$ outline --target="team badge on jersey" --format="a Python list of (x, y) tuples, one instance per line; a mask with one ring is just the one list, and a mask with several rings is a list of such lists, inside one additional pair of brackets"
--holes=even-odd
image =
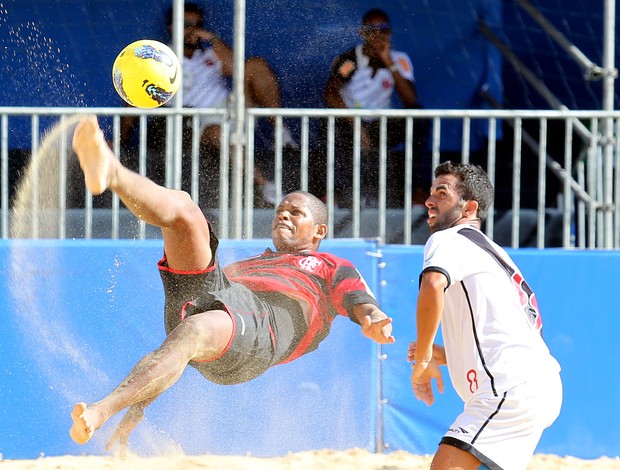
[(299, 263), (299, 267), (310, 272), (314, 272), (322, 263), (323, 262), (319, 259), (315, 257), (311, 256), (307, 256), (305, 257), (300, 259), (298, 265)]

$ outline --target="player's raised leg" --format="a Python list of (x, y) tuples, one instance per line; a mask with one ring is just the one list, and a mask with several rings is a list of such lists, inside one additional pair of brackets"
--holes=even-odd
[(193, 202), (188, 194), (182, 191), (167, 189), (124, 167), (114, 155), (106, 141), (95, 116), (89, 116), (80, 122), (75, 129), (73, 145), (83, 171), (87, 188), (94, 194), (100, 194), (108, 189), (116, 193), (127, 208), (137, 217), (152, 225), (161, 227), (168, 264), (173, 269), (190, 271), (203, 270), (209, 266), (212, 256), (209, 241), (209, 229), (205, 218), (199, 207)]

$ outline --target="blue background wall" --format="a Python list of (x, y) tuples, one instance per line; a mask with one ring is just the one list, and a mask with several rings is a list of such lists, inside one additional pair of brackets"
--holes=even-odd
[[(372, 451), (381, 435), (387, 451), (402, 449), (417, 453), (433, 453), (443, 432), (463, 406), (451, 388), (446, 370), (447, 390), (430, 409), (414, 399), (410, 390), (406, 348), (415, 335), (414, 317), (418, 275), (422, 262), (422, 247), (380, 246), (381, 258), (374, 257), (379, 247), (373, 242), (328, 239), (322, 248), (354, 261), (376, 293), (384, 310), (394, 318), (396, 344), (382, 347), (386, 359), (378, 363), (378, 348), (362, 336), (357, 325), (341, 317), (335, 321), (332, 335), (316, 351), (291, 364), (276, 367), (257, 380), (244, 385), (224, 387), (210, 384), (189, 367), (178, 383), (153, 404), (130, 442), (134, 450), (146, 456), (180, 449), (189, 454), (205, 453), (279, 455), (306, 449), (365, 447)], [(164, 338), (162, 322), (163, 296), (156, 264), (161, 255), (161, 241), (5, 241), (0, 243), (0, 268), (4, 274), (0, 286), (2, 337), (0, 344), (0, 452), (6, 458), (34, 458), (39, 455), (100, 454), (119, 417), (113, 419), (85, 446), (74, 445), (68, 435), (70, 409), (77, 400), (94, 401), (108, 393), (143, 355), (158, 346)], [(620, 385), (616, 372), (620, 366), (612, 340), (619, 328), (620, 301), (612, 288), (620, 277), (620, 253), (524, 249), (511, 252), (537, 293), (545, 324), (545, 339), (563, 367), (565, 399), (561, 416), (543, 436), (537, 452), (588, 458), (620, 455), (619, 411), (614, 392)], [(269, 241), (222, 241), (222, 263), (263, 251)], [(382, 414), (383, 427), (378, 428), (378, 398), (386, 399)], [(377, 397), (379, 382), (384, 395)]]

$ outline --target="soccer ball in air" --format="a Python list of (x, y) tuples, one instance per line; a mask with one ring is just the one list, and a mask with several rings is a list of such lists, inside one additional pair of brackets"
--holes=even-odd
[(115, 89), (124, 101), (133, 106), (141, 108), (155, 108), (164, 104), (172, 98), (179, 88), (182, 76), (180, 63), (175, 53), (165, 44), (152, 40), (138, 40), (125, 47), (115, 59), (112, 70), (112, 76)]

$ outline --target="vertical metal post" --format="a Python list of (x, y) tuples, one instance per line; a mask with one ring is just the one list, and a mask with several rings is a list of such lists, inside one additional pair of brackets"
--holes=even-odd
[(8, 154), (8, 114), (2, 114), (0, 122), (1, 131), (0, 132), (0, 206), (2, 225), (1, 238), (5, 239), (9, 237), (9, 201)]
[[(487, 172), (493, 187), (495, 187), (496, 173), (496, 149), (497, 127), (497, 122), (496, 118), (490, 118), (488, 125), (488, 138), (487, 153), (488, 157), (487, 166)], [(487, 214), (486, 225), (486, 231), (487, 235), (493, 238), (494, 230), (494, 223), (495, 209), (494, 204), (492, 204)]]
[[(603, 200), (605, 204), (604, 215), (604, 248), (609, 249), (613, 248), (614, 227), (613, 194), (614, 170), (613, 157), (614, 147), (613, 143), (614, 135), (613, 119), (606, 116), (604, 128), (603, 179)], [(603, 87), (603, 110), (608, 111), (614, 111), (614, 83), (617, 75), (614, 62), (615, 48), (615, 0), (605, 0), (604, 9), (604, 34), (603, 65), (605, 72)], [(618, 204), (620, 199), (617, 194), (615, 204)]]
[(548, 125), (546, 118), (541, 118), (539, 122), (539, 140), (540, 140), (538, 156), (538, 182), (537, 191), (538, 195), (537, 208), (537, 240), (536, 244), (537, 248), (545, 248), (545, 217), (546, 213), (545, 209), (546, 193), (546, 167), (547, 145), (547, 133)]
[(520, 240), (520, 207), (521, 201), (520, 197), (521, 185), (522, 143), (522, 118), (516, 118), (514, 122), (514, 137), (513, 160), (513, 173), (512, 177), (513, 189), (512, 214), (511, 248), (518, 248)]
[(245, 0), (234, 0), (234, 29), (233, 52), (233, 90), (232, 99), (233, 107), (231, 118), (232, 133), (231, 138), (231, 145), (233, 153), (232, 164), (232, 226), (233, 238), (242, 238), (243, 182), (243, 156), (245, 140), (245, 97), (244, 93), (245, 39)]
[[(175, 115), (172, 121), (172, 133), (167, 135), (173, 135), (173, 149), (171, 166), (166, 169), (172, 172), (171, 176), (166, 178), (166, 181), (170, 181), (170, 185), (175, 189), (180, 189), (182, 182), (182, 135), (183, 117), (180, 112), (183, 107), (183, 82), (173, 98), (173, 106), (179, 113)], [(173, 5), (173, 15), (172, 32), (173, 48), (182, 66), (183, 58), (184, 18), (184, 0), (174, 0)], [(185, 74), (182, 74), (183, 79)]]

